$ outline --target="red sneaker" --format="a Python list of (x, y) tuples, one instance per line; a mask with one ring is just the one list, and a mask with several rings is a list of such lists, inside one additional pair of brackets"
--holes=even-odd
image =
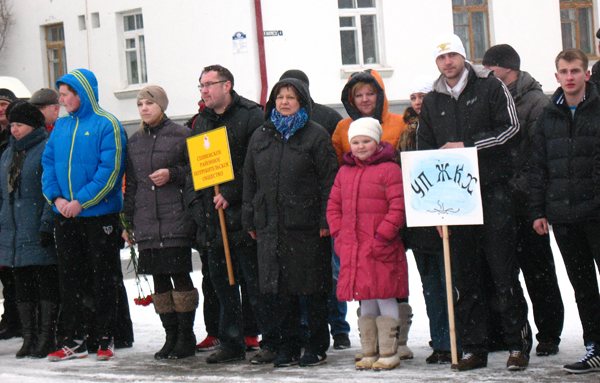
[(218, 349), (220, 345), (220, 340), (215, 337), (211, 336), (207, 336), (203, 341), (196, 345), (196, 350), (199, 352), (203, 352), (212, 351)]
[(114, 342), (112, 338), (109, 338), (105, 337), (100, 340), (100, 346), (97, 353), (97, 360), (99, 361), (108, 360), (114, 358), (115, 354)]
[(245, 337), (246, 347), (246, 351), (255, 351), (259, 349), (259, 341), (258, 336), (254, 336), (256, 337)]
[(65, 339), (63, 342), (64, 344), (62, 348), (57, 351), (51, 353), (46, 357), (50, 361), (59, 361), (72, 359), (79, 358), (85, 358), (88, 354), (88, 352), (85, 341), (79, 343), (76, 341)]

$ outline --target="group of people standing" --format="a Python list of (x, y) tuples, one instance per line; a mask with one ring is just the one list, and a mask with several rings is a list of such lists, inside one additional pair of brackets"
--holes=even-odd
[[(434, 228), (406, 228), (400, 151), (477, 147), (479, 156), (484, 225), (450, 227), (450, 241), (457, 333), (462, 355), (452, 370), (463, 371), (487, 366), (488, 351), (509, 350), (508, 370), (527, 369), (533, 345), (525, 298), (517, 275), (522, 269), (533, 305), (539, 356), (558, 354), (564, 313), (550, 246), (548, 224), (554, 224), (554, 233), (576, 294), (588, 354), (579, 361), (565, 366), (566, 371), (577, 373), (600, 370), (598, 309), (600, 304), (594, 261), (600, 259), (597, 235), (600, 187), (599, 99), (595, 85), (589, 81), (586, 55), (572, 48), (558, 54), (556, 64), (559, 88), (549, 101), (530, 74), (520, 70), (519, 54), (505, 43), (488, 49), (483, 60), (484, 68), (467, 62), (464, 46), (456, 35), (444, 35), (436, 42), (434, 58), (441, 74), (437, 80), (419, 76), (411, 87), (411, 105), (403, 115), (391, 114), (382, 79), (374, 69), (352, 74), (341, 94), (349, 118), (311, 100), (307, 75), (297, 70), (287, 71), (273, 87), (265, 108), (235, 93), (233, 74), (221, 65), (206, 66), (199, 77), (200, 109), (185, 128), (165, 116), (169, 101), (164, 89), (153, 84), (142, 89), (136, 98), (142, 125), (129, 139), (118, 120), (99, 106), (95, 74), (80, 68), (57, 80), (61, 102), (70, 115), (58, 119), (50, 135), (42, 110), (31, 102), (13, 101), (4, 112), (12, 134), (0, 161), (0, 273), (12, 268), (24, 342), (16, 357), (35, 356), (57, 361), (88, 356), (88, 345), (96, 344), (99, 361), (114, 358), (123, 297), (119, 252), (124, 241), (139, 248), (138, 272), (154, 276), (153, 304), (167, 335), (164, 346), (153, 356), (174, 359), (194, 356), (197, 347), (193, 328), (200, 295), (190, 278), (192, 247), (201, 253), (204, 279), (202, 290), (219, 304), (217, 327), (207, 334), (218, 340), (218, 349), (205, 359), (208, 364), (245, 360), (247, 344), (246, 324), (252, 322), (261, 334), (260, 351), (249, 360), (255, 364), (315, 366), (326, 363), (332, 330), (335, 348), (350, 347), (344, 302), (358, 299), (361, 351), (356, 357), (356, 369), (391, 370), (413, 354), (406, 344), (413, 311), (408, 303), (407, 249), (412, 248), (423, 285), (433, 350), (426, 363), (451, 363), (441, 238)], [(235, 179), (221, 185), (216, 196), (212, 189), (194, 190), (185, 140), (222, 126), (226, 127)], [(235, 281), (230, 285), (218, 210), (223, 211)], [(55, 339), (59, 304), (63, 326), (58, 346)], [(0, 89), (0, 112), (7, 99)]]

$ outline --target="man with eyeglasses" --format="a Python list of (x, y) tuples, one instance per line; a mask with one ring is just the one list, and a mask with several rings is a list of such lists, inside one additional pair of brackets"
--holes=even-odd
[[(264, 114), (261, 106), (240, 96), (233, 90), (234, 78), (228, 69), (219, 65), (212, 65), (204, 68), (200, 78), (199, 89), (205, 104), (192, 126), (192, 136), (225, 126), (227, 130), (232, 164), (234, 172), (234, 180), (220, 185), (220, 192), (216, 197), (212, 187), (194, 192), (192, 185), (188, 185), (188, 202), (198, 229), (197, 239), (198, 250), (206, 254), (210, 278), (219, 300), (220, 305), (218, 337), (221, 343), (220, 348), (206, 359), (207, 363), (221, 363), (244, 359), (246, 347), (243, 331), (243, 318), (239, 282), (242, 277), (246, 282), (249, 298), (256, 314), (258, 309), (256, 305), (261, 303), (258, 297), (258, 268), (255, 242), (246, 231), (242, 230), (241, 214), (242, 202), (243, 168), (248, 143), (253, 133), (264, 121)], [(236, 285), (229, 286), (223, 243), (218, 215), (219, 207), (224, 210), (229, 246), (235, 275)], [(255, 315), (258, 323), (263, 315)]]

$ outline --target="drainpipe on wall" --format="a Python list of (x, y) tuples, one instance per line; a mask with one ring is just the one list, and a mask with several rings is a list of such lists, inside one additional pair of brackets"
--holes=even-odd
[(261, 4), (261, 0), (255, 0), (255, 12), (257, 35), (259, 55), (260, 68), (261, 78), (261, 86), (262, 84), (261, 92), (260, 105), (266, 105), (267, 98), (268, 84), (267, 79), (266, 60), (264, 42), (264, 37), (262, 17)]
[(93, 69), (90, 67), (91, 60), (90, 62), (90, 31), (89, 31), (91, 23), (88, 22), (89, 16), (88, 18), (89, 13), (88, 10), (88, 0), (85, 0), (85, 14), (84, 18), (86, 29), (86, 34), (87, 54), (87, 60), (88, 66), (87, 64), (87, 69), (89, 70)]

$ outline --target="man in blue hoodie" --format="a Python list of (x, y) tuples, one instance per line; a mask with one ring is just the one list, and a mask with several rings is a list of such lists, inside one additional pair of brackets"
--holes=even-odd
[[(88, 353), (85, 341), (91, 326), (99, 338), (98, 360), (107, 360), (114, 356), (114, 336), (117, 314), (117, 296), (120, 267), (119, 251), (121, 247), (119, 214), (122, 208), (123, 200), (121, 187), (125, 165), (126, 135), (119, 121), (112, 115), (98, 106), (98, 82), (91, 70), (79, 69), (66, 74), (57, 81), (61, 102), (69, 114), (56, 120), (55, 128), (43, 154), (43, 194), (57, 213), (55, 234), (58, 258), (62, 307), (66, 336), (62, 343), (62, 348), (47, 357), (52, 361), (86, 357)], [(84, 318), (82, 312), (93, 311), (93, 318)]]

